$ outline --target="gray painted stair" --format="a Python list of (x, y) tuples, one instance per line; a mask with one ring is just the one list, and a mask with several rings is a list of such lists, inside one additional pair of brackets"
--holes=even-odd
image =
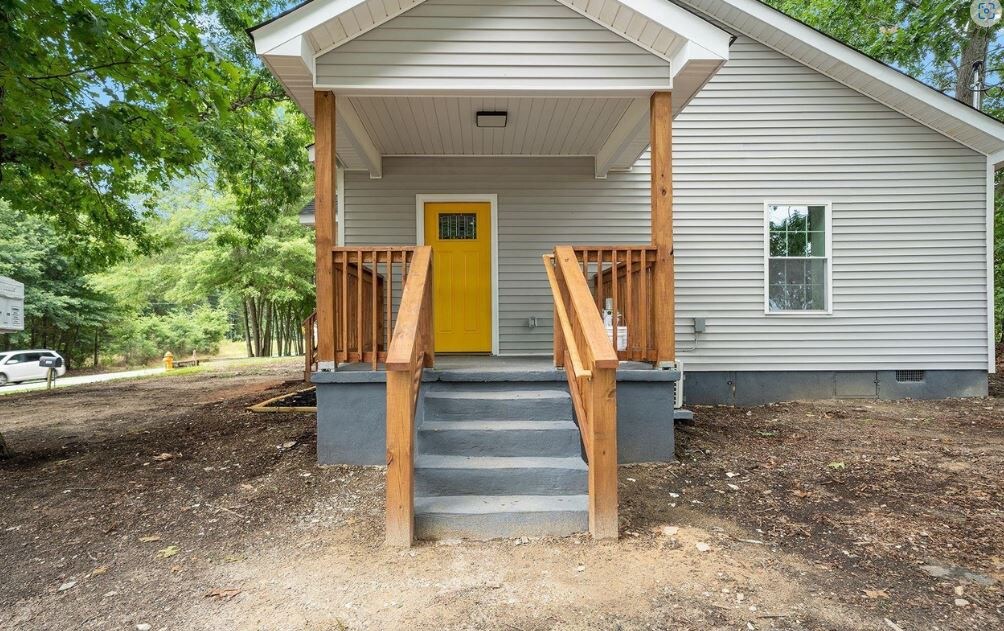
[(460, 538), (484, 539), (528, 535), (565, 535), (588, 530), (588, 468), (581, 456), (580, 434), (574, 423), (571, 400), (567, 391), (556, 389), (553, 383), (538, 386), (494, 384), (442, 383), (430, 388), (422, 397), (415, 474), (415, 529), (419, 539)]

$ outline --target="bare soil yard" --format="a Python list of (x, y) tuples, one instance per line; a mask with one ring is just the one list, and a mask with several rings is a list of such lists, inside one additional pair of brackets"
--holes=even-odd
[(0, 426), (16, 456), (0, 464), (0, 628), (19, 629), (323, 629), (918, 629), (1002, 629), (1004, 565), (1004, 385), (994, 380), (991, 398), (934, 402), (833, 401), (743, 408), (701, 407), (693, 423), (678, 427), (678, 463), (621, 468), (622, 537), (618, 542), (595, 543), (586, 538), (423, 543), (407, 551), (382, 546), (383, 472), (377, 468), (321, 467), (315, 464), (315, 433), (311, 414), (252, 414), (244, 407), (298, 387), (296, 363), (209, 368), (198, 374), (114, 383), (0, 398)]

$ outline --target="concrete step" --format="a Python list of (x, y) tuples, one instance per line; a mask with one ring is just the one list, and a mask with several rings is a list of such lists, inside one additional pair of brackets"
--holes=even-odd
[(418, 433), (419, 453), (442, 455), (488, 456), (549, 456), (576, 457), (581, 451), (578, 427), (571, 421), (489, 421), (447, 420), (447, 421), (423, 421)]
[(416, 460), (415, 473), (415, 495), (424, 497), (469, 495), (490, 496), (531, 495), (574, 495), (588, 492), (588, 467), (580, 457), (508, 457), (441, 455), (432, 455), (421, 453)]
[(571, 399), (567, 391), (556, 389), (502, 389), (488, 390), (458, 387), (446, 389), (432, 389), (424, 395), (424, 417), (426, 421), (479, 419), (488, 420), (560, 421), (573, 419)]
[(464, 538), (480, 540), (516, 536), (563, 536), (588, 530), (588, 495), (552, 495), (548, 496), (528, 495), (490, 496), (468, 495), (415, 498), (415, 525), (416, 537), (423, 539)]

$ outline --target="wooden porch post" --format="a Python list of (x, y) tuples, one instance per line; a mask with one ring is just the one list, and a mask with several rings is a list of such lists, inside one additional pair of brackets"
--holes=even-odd
[(315, 119), (315, 235), (317, 326), (318, 335), (317, 346), (317, 358), (318, 370), (335, 370), (335, 304), (332, 249), (337, 244), (336, 207), (337, 182), (336, 173), (336, 155), (335, 94), (329, 91), (314, 91)]
[(672, 97), (670, 92), (654, 92), (651, 97), (650, 105), (651, 161), (651, 221), (652, 243), (657, 249), (653, 280), (656, 358), (657, 362), (675, 362), (675, 300), (672, 211)]

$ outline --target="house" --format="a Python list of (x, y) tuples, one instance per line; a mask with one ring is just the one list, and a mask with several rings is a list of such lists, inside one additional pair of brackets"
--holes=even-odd
[(985, 395), (993, 360), (992, 248), (993, 170), (1004, 158), (1004, 125), (754, 0), (311, 0), (249, 31), (261, 58), (315, 125), (317, 292), (318, 451), (321, 462), (387, 464), (387, 542), (408, 545), (414, 536), (485, 536), (589, 530), (596, 537), (617, 537), (617, 462), (671, 459), (678, 392), (690, 403), (749, 403), (811, 397), (899, 398)]

